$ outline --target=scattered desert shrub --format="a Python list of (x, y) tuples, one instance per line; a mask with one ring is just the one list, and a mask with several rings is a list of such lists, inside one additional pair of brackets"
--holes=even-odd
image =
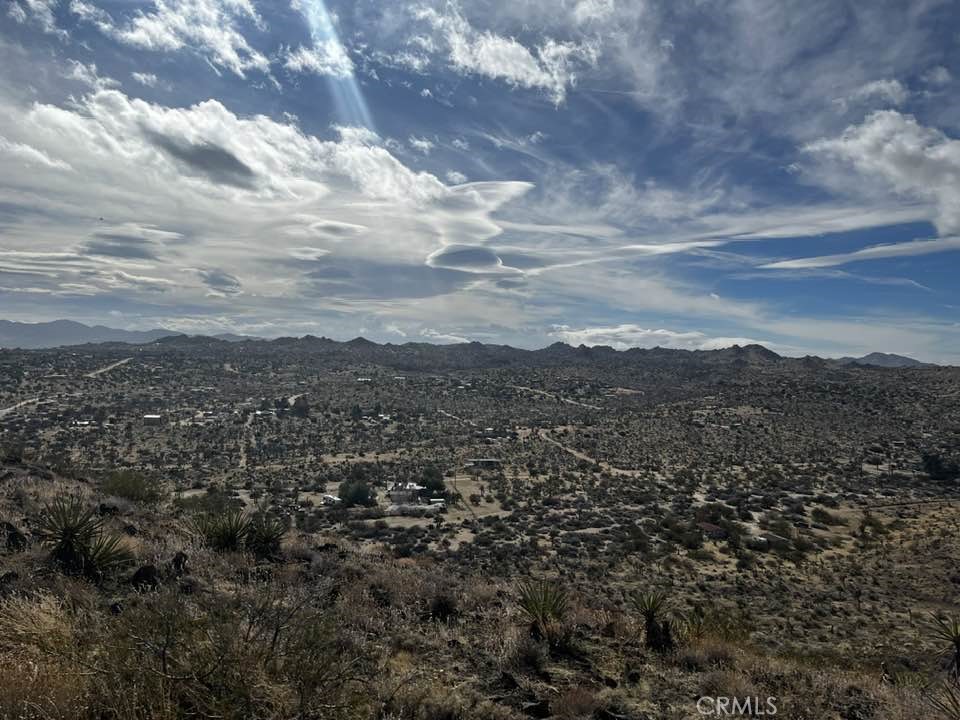
[(811, 519), (815, 522), (830, 526), (836, 526), (845, 525), (846, 521), (842, 518), (822, 508), (814, 508), (811, 512)]
[(44, 594), (32, 597), (10, 597), (0, 601), (0, 667), (4, 668), (0, 676), (0, 718), (47, 719), (74, 718), (80, 716), (86, 699), (86, 678), (69, 662), (75, 639), (75, 632), (65, 604), (51, 595)]
[(499, 655), (499, 663), (502, 669), (511, 671), (532, 672), (541, 672), (548, 661), (548, 648), (543, 641), (535, 639), (527, 632), (522, 633), (509, 635), (503, 641)]
[(735, 650), (728, 644), (721, 641), (706, 639), (691, 641), (677, 653), (677, 661), (680, 666), (689, 671), (698, 672), (715, 669), (732, 669), (736, 664)]
[[(0, 602), (0, 652), (5, 658), (15, 651), (33, 667), (26, 693), (20, 690), (25, 681), (23, 674), (4, 673), (0, 683), (0, 708), (15, 710), (1, 717), (65, 717), (111, 720), (171, 720), (184, 717), (246, 718), (251, 717), (357, 717), (365, 701), (353, 677), (365, 668), (365, 656), (330, 622), (311, 589), (268, 584), (240, 597), (185, 597), (167, 592), (146, 595), (116, 616), (70, 608), (48, 596)], [(17, 704), (16, 697), (28, 698)]]
[(550, 704), (550, 708), (555, 716), (564, 720), (579, 720), (593, 717), (601, 706), (595, 692), (588, 688), (577, 686), (565, 690), (554, 700)]
[(166, 495), (161, 484), (151, 480), (132, 470), (122, 470), (111, 474), (100, 483), (100, 490), (104, 495), (119, 497), (138, 504), (154, 505), (160, 502)]

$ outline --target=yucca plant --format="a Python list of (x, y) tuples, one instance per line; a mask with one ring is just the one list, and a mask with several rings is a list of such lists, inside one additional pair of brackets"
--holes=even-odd
[(665, 593), (658, 592), (647, 592), (634, 595), (631, 600), (633, 605), (644, 617), (645, 641), (647, 647), (657, 652), (666, 652), (674, 649), (675, 645), (673, 634), (673, 622), (669, 617), (665, 617), (669, 611), (669, 600)]
[(520, 607), (529, 620), (531, 634), (538, 639), (546, 639), (551, 646), (558, 647), (563, 644), (569, 635), (565, 621), (569, 610), (569, 592), (557, 583), (546, 581), (528, 581), (520, 583), (518, 590)]
[(86, 553), (87, 569), (88, 574), (99, 577), (111, 570), (129, 564), (133, 561), (133, 556), (122, 538), (117, 535), (99, 535), (88, 548)]
[(270, 516), (265, 513), (259, 512), (249, 521), (245, 542), (248, 549), (258, 556), (264, 558), (271, 558), (277, 556), (280, 550), (282, 539), (286, 531), (286, 526), (280, 519)]
[(240, 510), (232, 510), (220, 514), (212, 515), (200, 515), (194, 521), (194, 525), (197, 531), (212, 548), (221, 552), (239, 550), (247, 536), (250, 528), (250, 520), (246, 513)]
[(931, 627), (934, 638), (946, 645), (943, 652), (949, 659), (948, 671), (952, 676), (955, 683), (960, 685), (960, 617), (944, 617), (933, 614)]
[(51, 546), (50, 559), (66, 572), (79, 574), (84, 571), (86, 555), (96, 536), (101, 532), (102, 522), (91, 507), (87, 506), (81, 498), (74, 496), (59, 496), (46, 505), (41, 516), (39, 526), (41, 537), (44, 543)]
[(680, 640), (682, 642), (702, 640), (710, 634), (710, 628), (711, 624), (706, 612), (697, 607), (694, 611), (679, 616), (678, 630), (682, 633)]
[(681, 634), (680, 641), (694, 641), (704, 639), (708, 637), (729, 642), (735, 642), (741, 640), (748, 634), (742, 618), (711, 608), (705, 609), (697, 606), (693, 611), (677, 615), (674, 625), (674, 630)]
[(40, 533), (44, 543), (52, 546), (50, 559), (66, 573), (80, 575), (99, 580), (107, 571), (132, 561), (132, 555), (118, 536), (103, 533), (103, 522), (81, 498), (74, 496), (58, 496), (44, 508), (40, 521)]
[(960, 720), (960, 689), (954, 684), (944, 683), (935, 689), (928, 689), (925, 693), (925, 697), (927, 701), (934, 709), (938, 711), (945, 720)]

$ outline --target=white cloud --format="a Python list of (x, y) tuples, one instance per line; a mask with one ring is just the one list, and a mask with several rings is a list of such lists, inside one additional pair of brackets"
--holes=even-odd
[(578, 0), (574, 6), (572, 12), (573, 19), (577, 24), (586, 23), (592, 21), (605, 20), (611, 17), (615, 13), (614, 0)]
[(67, 162), (51, 157), (43, 151), (23, 143), (12, 142), (0, 134), (0, 156), (5, 155), (23, 163), (28, 166), (35, 165), (40, 165), (59, 170), (71, 171), (72, 167)]
[(68, 61), (69, 66), (69, 70), (65, 73), (65, 77), (82, 83), (90, 88), (97, 89), (104, 89), (119, 86), (118, 82), (112, 78), (99, 76), (96, 65), (93, 63), (86, 64), (72, 59)]
[[(73, 100), (65, 107), (39, 103), (24, 107), (8, 104), (0, 118), (1, 203), (27, 208), (31, 220), (6, 224), (0, 274), (13, 273), (39, 294), (70, 288), (128, 303), (145, 293), (152, 308), (167, 307), (171, 315), (185, 303), (204, 303), (212, 309), (229, 296), (232, 312), (252, 318), (285, 316), (291, 325), (329, 309), (343, 317), (367, 311), (366, 300), (451, 293), (463, 280), (427, 268), (427, 257), (447, 245), (477, 246), (502, 232), (491, 214), (531, 188), (526, 182), (470, 183), (451, 188), (432, 174), (410, 170), (363, 129), (339, 128), (336, 140), (324, 140), (264, 116), (239, 117), (214, 99), (178, 109), (131, 98), (119, 90), (100, 88)], [(32, 162), (31, 173), (16, 172), (16, 163)], [(203, 269), (185, 276), (182, 267)]]
[(319, 75), (327, 75), (340, 78), (348, 78), (352, 76), (354, 71), (354, 65), (347, 52), (340, 42), (334, 39), (329, 39), (324, 41), (317, 42), (313, 47), (300, 46), (295, 50), (289, 49), (284, 52), (284, 65), (289, 71), (304, 73), (311, 73)]
[(155, 87), (158, 82), (158, 78), (155, 74), (149, 73), (134, 72), (130, 74), (134, 80), (143, 85), (149, 87)]
[(435, 146), (433, 142), (426, 138), (422, 138), (414, 136), (409, 136), (408, 141), (409, 144), (414, 150), (428, 156)]
[(621, 350), (637, 347), (646, 348), (655, 346), (693, 350), (715, 350), (735, 345), (768, 344), (763, 341), (739, 337), (711, 337), (700, 331), (676, 331), (665, 329), (644, 328), (635, 324), (626, 323), (614, 326), (573, 329), (565, 325), (555, 326), (549, 334), (569, 344), (592, 346), (605, 345)]
[(803, 269), (833, 267), (854, 262), (887, 258), (915, 256), (950, 251), (960, 250), (960, 237), (946, 237), (929, 240), (917, 240), (908, 242), (876, 245), (845, 253), (780, 261), (766, 264), (759, 267), (770, 269)]
[(455, 185), (459, 185), (467, 182), (468, 180), (467, 176), (460, 172), (453, 170), (449, 170), (445, 176), (448, 182)]
[(436, 343), (457, 344), (471, 342), (468, 338), (456, 334), (446, 333), (430, 328), (422, 329), (419, 335)]
[(479, 30), (472, 26), (455, 4), (449, 4), (443, 13), (431, 8), (420, 8), (416, 13), (417, 17), (430, 23), (441, 35), (447, 47), (449, 61), (454, 69), (462, 73), (475, 74), (504, 81), (513, 86), (545, 90), (556, 103), (563, 103), (568, 88), (576, 82), (576, 67), (596, 64), (600, 50), (594, 43), (586, 41), (578, 43), (547, 38), (532, 51), (513, 37), (504, 37), (488, 30)]
[(125, 25), (118, 25), (104, 12), (81, 0), (74, 0), (70, 8), (82, 19), (92, 23), (103, 32), (126, 44), (153, 51), (176, 51), (186, 48), (196, 51), (215, 66), (225, 68), (243, 78), (248, 70), (269, 73), (269, 60), (249, 44), (241, 29), (242, 22), (263, 25), (251, 0), (155, 0), (152, 10), (137, 12)]
[(850, 126), (839, 138), (821, 140), (807, 145), (804, 150), (817, 157), (847, 164), (868, 180), (881, 181), (898, 193), (935, 202), (938, 208), (936, 222), (941, 233), (960, 232), (960, 140), (952, 139), (939, 130), (920, 125), (914, 117), (891, 110), (873, 112), (859, 125)]
[(924, 73), (921, 78), (925, 84), (936, 86), (944, 86), (948, 84), (952, 81), (952, 75), (946, 67), (942, 66), (935, 66)]
[(896, 106), (902, 105), (909, 98), (909, 92), (905, 86), (896, 79), (884, 79), (867, 83), (856, 90), (852, 95), (852, 100), (863, 101), (878, 99)]
[(54, 12), (60, 0), (11, 0), (6, 13), (10, 18), (19, 23), (33, 22), (41, 28), (44, 32), (57, 35), (66, 36), (66, 32), (57, 27)]

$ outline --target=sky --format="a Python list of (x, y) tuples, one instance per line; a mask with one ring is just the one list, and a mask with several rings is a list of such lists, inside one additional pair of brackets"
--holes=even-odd
[(162, 327), (185, 332), (363, 337), (382, 342), (490, 342), (537, 348), (552, 343), (705, 349), (758, 342), (782, 354), (836, 356), (882, 351), (960, 365), (960, 3), (954, 1), (712, 0), (0, 0), (0, 318), (24, 321), (70, 319), (131, 329)]

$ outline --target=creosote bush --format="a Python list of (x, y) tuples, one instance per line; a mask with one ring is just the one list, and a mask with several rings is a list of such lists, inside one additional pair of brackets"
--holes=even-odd
[(104, 495), (120, 497), (135, 503), (154, 505), (160, 502), (164, 497), (165, 493), (161, 485), (132, 470), (122, 470), (111, 474), (100, 483), (100, 490)]

